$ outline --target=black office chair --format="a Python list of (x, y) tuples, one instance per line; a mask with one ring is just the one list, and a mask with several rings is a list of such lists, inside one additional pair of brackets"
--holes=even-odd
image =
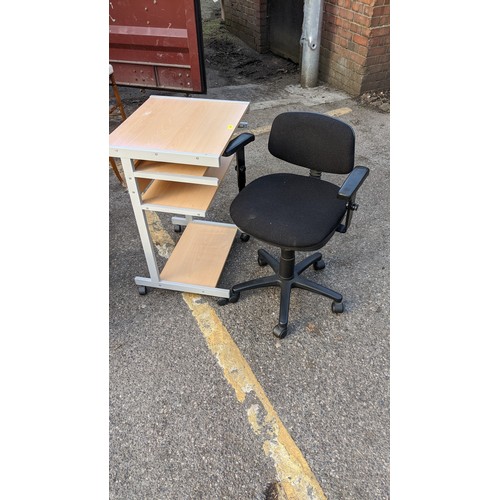
[(325, 267), (321, 253), (317, 252), (295, 265), (295, 251), (316, 251), (328, 242), (335, 232), (345, 233), (350, 225), (352, 214), (358, 207), (355, 201), (357, 191), (369, 174), (369, 169), (363, 166), (354, 166), (355, 135), (351, 127), (338, 119), (317, 113), (305, 112), (287, 112), (277, 116), (273, 122), (267, 147), (272, 155), (289, 163), (307, 168), (318, 174), (324, 172), (339, 174), (349, 174), (340, 187), (317, 176), (286, 173), (277, 173), (263, 176), (251, 182), (239, 192), (230, 206), (230, 214), (237, 227), (245, 233), (273, 246), (281, 248), (280, 260), (275, 259), (264, 249), (258, 249), (258, 263), (262, 266), (268, 265), (275, 271), (274, 275), (234, 285), (230, 292), (230, 298), (219, 300), (220, 305), (237, 302), (242, 291), (263, 287), (277, 286), (281, 288), (279, 323), (272, 332), (279, 338), (284, 338), (287, 334), (291, 288), (298, 287), (331, 298), (333, 313), (341, 313), (344, 309), (341, 294), (307, 279), (300, 274), (312, 265), (316, 271)]

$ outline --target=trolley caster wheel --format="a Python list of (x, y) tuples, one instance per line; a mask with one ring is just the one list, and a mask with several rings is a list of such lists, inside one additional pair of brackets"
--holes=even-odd
[(229, 303), (236, 303), (239, 299), (240, 295), (239, 291), (238, 293), (231, 293), (230, 297), (228, 298), (221, 298), (217, 300), (218, 305), (223, 306), (228, 304)]
[(279, 324), (274, 327), (273, 332), (274, 336), (280, 339), (281, 339), (285, 338), (288, 332), (287, 331), (287, 325), (283, 325)]
[(251, 236), (245, 233), (243, 233), (240, 235), (240, 239), (242, 242), (246, 242), (249, 241), (250, 237)]
[(338, 303), (337, 302), (333, 302), (332, 305), (332, 312), (336, 314), (339, 314), (344, 312), (344, 305), (342, 302)]
[(182, 231), (182, 226), (180, 225), (174, 225), (174, 232), (179, 233), (183, 232)]
[(321, 259), (318, 261), (313, 263), (313, 266), (314, 270), (323, 270), (325, 267), (325, 262)]
[(268, 263), (268, 262), (260, 257), (259, 255), (257, 261), (259, 266), (264, 267), (269, 264)]
[(142, 295), (146, 295), (147, 293), (147, 288), (144, 286), (139, 286), (138, 289), (139, 294)]

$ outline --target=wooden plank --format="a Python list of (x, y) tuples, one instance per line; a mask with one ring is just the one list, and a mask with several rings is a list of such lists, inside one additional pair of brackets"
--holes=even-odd
[(135, 165), (136, 177), (140, 177), (140, 172), (155, 173), (159, 172), (162, 173), (166, 173), (176, 175), (182, 175), (203, 176), (205, 173), (208, 167), (194, 165), (173, 163), (149, 161), (147, 160), (139, 160)]
[[(186, 163), (196, 163), (201, 160), (196, 155), (217, 156), (221, 155), (249, 105), (249, 102), (215, 100), (161, 96), (152, 96), (110, 134), (109, 139), (110, 148), (127, 151), (134, 149), (142, 151), (151, 151), (174, 154), (187, 154)], [(189, 157), (193, 157), (193, 161), (189, 161)]]
[(137, 184), (139, 189), (139, 193), (140, 193), (144, 192), (146, 188), (147, 188), (151, 181), (150, 179), (146, 179), (138, 178), (137, 180)]
[[(209, 207), (217, 191), (218, 186), (204, 185), (186, 183), (171, 181), (155, 180), (148, 189), (142, 196), (142, 203), (182, 208), (194, 209), (202, 211), (206, 211)], [(213, 168), (207, 169), (206, 174), (216, 177), (220, 180), (224, 177), (231, 161), (231, 158), (223, 158), (223, 165), (219, 168)]]
[(217, 186), (181, 183), (170, 181), (165, 181), (155, 180), (146, 192), (142, 195), (142, 203), (147, 204), (160, 205), (173, 207), (194, 209), (206, 211), (208, 208), (217, 191)]
[(187, 226), (183, 234), (172, 253), (160, 275), (161, 280), (211, 287), (216, 287), (237, 231), (235, 226), (224, 226), (206, 223), (200, 224), (192, 221)]

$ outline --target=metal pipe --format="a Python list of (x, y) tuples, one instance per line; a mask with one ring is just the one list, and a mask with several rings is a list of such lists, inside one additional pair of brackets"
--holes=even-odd
[(307, 88), (317, 86), (318, 82), (321, 35), (323, 11), (323, 0), (304, 0), (304, 12), (301, 41), (302, 48), (301, 71), (301, 86)]

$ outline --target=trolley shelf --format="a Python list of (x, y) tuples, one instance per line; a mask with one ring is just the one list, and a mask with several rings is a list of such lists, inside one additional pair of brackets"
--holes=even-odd
[(219, 182), (218, 177), (210, 177), (206, 175), (209, 167), (205, 166), (189, 165), (185, 164), (160, 162), (145, 160), (140, 160), (135, 163), (134, 174), (136, 178), (147, 179), (154, 179), (190, 183), (213, 185), (217, 186)]
[[(231, 290), (216, 287), (238, 230), (234, 224), (230, 224), (193, 220), (193, 217), (205, 217), (223, 178), (226, 174), (234, 156), (228, 157), (223, 156), (250, 102), (163, 96), (150, 96), (144, 103), (110, 134), (109, 145), (109, 156), (120, 158), (150, 277), (135, 277), (135, 282), (139, 287), (139, 294), (144, 295), (149, 287), (228, 298)], [(174, 231), (179, 232), (186, 226), (164, 268), (160, 271), (145, 210), (173, 214)]]
[(238, 227), (228, 224), (213, 223), (202, 221), (193, 221), (188, 224), (183, 234), (172, 253), (160, 275), (161, 280), (205, 287), (216, 287), (236, 234)]
[(217, 191), (219, 182), (223, 178), (227, 171), (232, 158), (222, 158), (221, 167), (213, 168), (207, 168), (205, 172), (205, 177), (217, 180), (217, 185), (195, 184), (188, 182), (160, 180), (158, 179), (153, 180), (142, 196), (142, 209), (204, 217)]

